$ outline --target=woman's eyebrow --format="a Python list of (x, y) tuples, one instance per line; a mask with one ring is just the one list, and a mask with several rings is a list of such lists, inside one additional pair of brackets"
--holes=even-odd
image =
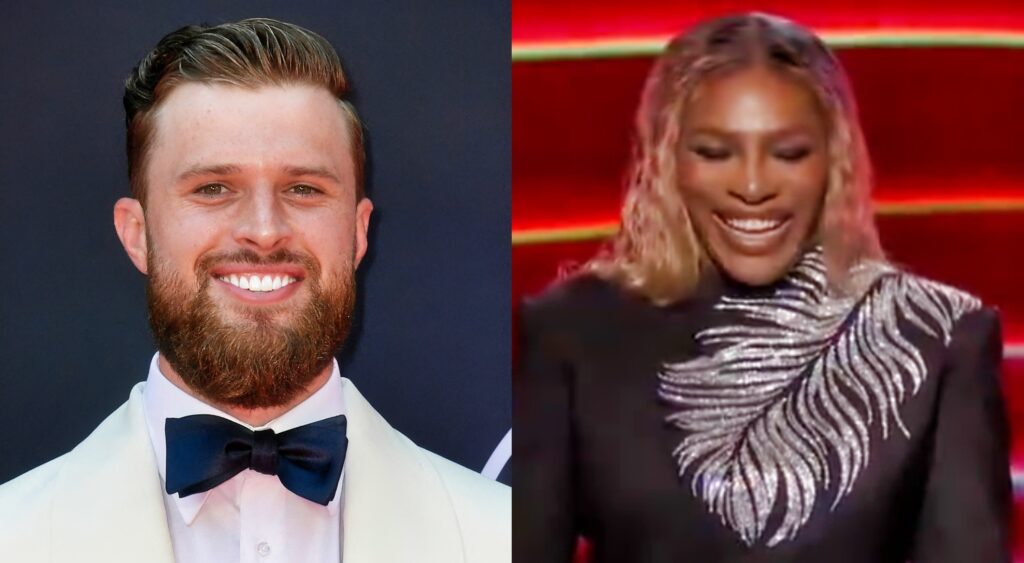
[(684, 131), (687, 135), (702, 135), (731, 138), (736, 138), (751, 135), (777, 137), (781, 137), (803, 135), (812, 135), (812, 127), (802, 124), (797, 125), (789, 125), (777, 128), (745, 130), (746, 129), (733, 129), (710, 125), (700, 125), (690, 128), (685, 128)]

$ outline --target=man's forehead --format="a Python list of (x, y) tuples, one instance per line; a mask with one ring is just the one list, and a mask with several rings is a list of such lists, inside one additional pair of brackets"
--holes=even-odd
[(302, 170), (341, 177), (352, 168), (349, 131), (342, 109), (326, 89), (304, 85), (269, 86), (246, 88), (230, 85), (199, 83), (187, 83), (176, 87), (155, 114), (151, 157), (158, 160), (163, 157), (172, 161), (175, 175), (206, 167), (233, 166), (242, 168), (275, 167), (287, 173)]
[(270, 85), (252, 88), (216, 83), (190, 83), (177, 85), (160, 103), (153, 115), (156, 132), (183, 129), (191, 132), (228, 133), (233, 131), (256, 132), (305, 132), (312, 135), (322, 133), (338, 135), (338, 139), (347, 143), (349, 136), (345, 115), (337, 100), (324, 88), (302, 84)]

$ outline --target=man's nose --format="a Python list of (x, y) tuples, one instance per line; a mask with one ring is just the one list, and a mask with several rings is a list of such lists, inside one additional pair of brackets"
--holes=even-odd
[(291, 227), (285, 215), (285, 209), (271, 189), (250, 191), (244, 199), (241, 206), (234, 234), (236, 241), (249, 248), (260, 251), (272, 251), (284, 245), (292, 234)]

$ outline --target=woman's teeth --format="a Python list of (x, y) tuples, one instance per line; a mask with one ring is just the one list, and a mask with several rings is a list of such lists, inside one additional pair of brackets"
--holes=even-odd
[(775, 230), (782, 226), (786, 221), (779, 219), (749, 219), (727, 218), (723, 221), (731, 228), (746, 234), (764, 234)]
[(267, 292), (277, 290), (298, 281), (291, 276), (249, 275), (233, 275), (228, 276), (218, 276), (218, 279), (239, 288), (255, 292)]

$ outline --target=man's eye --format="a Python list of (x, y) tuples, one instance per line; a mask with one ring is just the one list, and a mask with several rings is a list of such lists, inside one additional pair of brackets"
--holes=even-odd
[(691, 151), (698, 156), (706, 160), (711, 160), (716, 161), (728, 159), (730, 155), (730, 153), (728, 149), (706, 146), (696, 146), (691, 148)]
[(227, 192), (227, 188), (221, 184), (206, 184), (196, 189), (194, 193), (205, 196), (213, 196), (222, 195)]
[(322, 192), (320, 190), (308, 185), (300, 184), (291, 187), (290, 190), (294, 194), (302, 196), (310, 196), (315, 195)]

